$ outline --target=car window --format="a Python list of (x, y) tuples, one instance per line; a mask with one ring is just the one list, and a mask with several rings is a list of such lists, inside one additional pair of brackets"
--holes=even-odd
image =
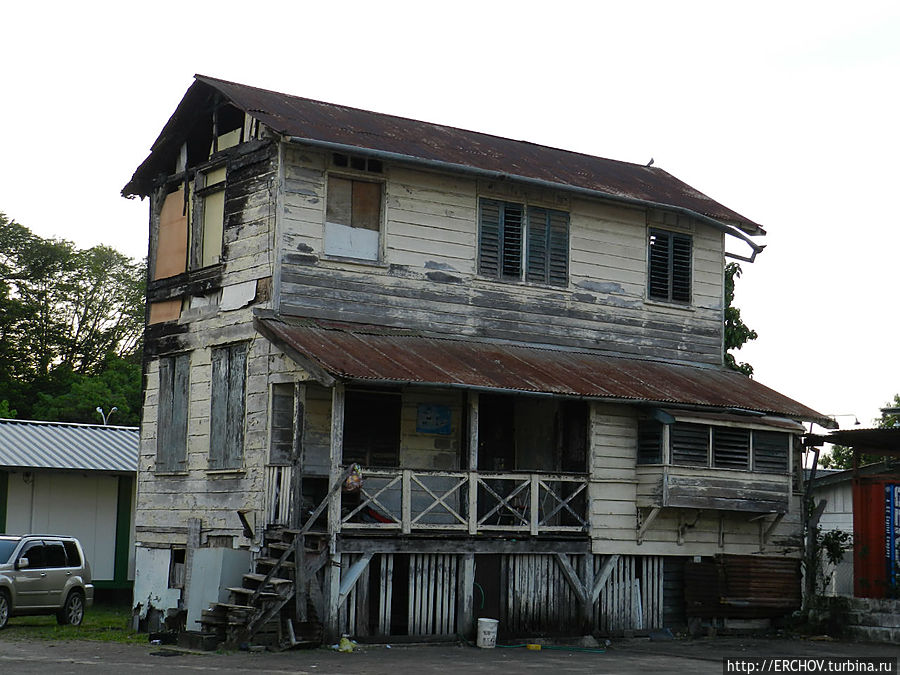
[(19, 540), (0, 540), (0, 563), (4, 563), (8, 562), (12, 554), (19, 542)]
[(57, 568), (66, 567), (66, 552), (61, 542), (44, 542), (45, 546), (44, 549), (45, 563), (47, 568)]
[(63, 542), (67, 556), (68, 563), (67, 564), (68, 567), (80, 567), (82, 564), (78, 549), (74, 541), (65, 541)]
[(20, 557), (29, 559), (29, 568), (41, 568), (46, 567), (44, 552), (44, 545), (40, 542), (27, 544)]

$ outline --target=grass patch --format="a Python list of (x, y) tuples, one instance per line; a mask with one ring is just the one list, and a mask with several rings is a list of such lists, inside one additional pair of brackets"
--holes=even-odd
[(0, 631), (0, 640), (37, 639), (58, 641), (73, 640), (88, 640), (134, 644), (148, 644), (148, 634), (136, 632), (130, 629), (132, 613), (130, 606), (112, 605), (95, 605), (85, 611), (82, 626), (58, 625), (56, 616), (28, 616), (14, 617), (9, 620), (7, 627)]

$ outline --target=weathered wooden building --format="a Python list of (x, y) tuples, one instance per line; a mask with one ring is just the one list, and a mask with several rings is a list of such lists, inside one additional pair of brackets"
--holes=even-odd
[[(799, 557), (799, 420), (830, 422), (820, 414), (723, 366), (723, 270), (729, 237), (754, 259), (763, 228), (655, 167), (642, 166), (325, 103), (198, 76), (125, 190), (125, 196), (150, 197), (150, 235), (145, 387), (137, 514), (138, 603), (164, 608), (187, 605), (189, 627), (239, 617), (254, 630), (271, 616), (323, 623), (327, 632), (387, 637), (452, 635), (470, 630), (475, 615), (495, 616), (506, 634), (652, 628), (685, 617), (684, 588), (692, 565), (741, 554), (743, 569)], [(225, 579), (223, 556), (241, 556), (251, 573), (234, 582)], [(221, 592), (193, 590), (199, 576), (223, 580)], [(214, 556), (212, 573), (196, 561)], [(202, 612), (209, 600), (221, 602), (218, 610)]]

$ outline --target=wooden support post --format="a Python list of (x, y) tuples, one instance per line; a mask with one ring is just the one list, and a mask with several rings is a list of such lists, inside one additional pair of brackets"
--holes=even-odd
[(463, 635), (469, 638), (474, 637), (475, 627), (474, 589), (475, 581), (475, 557), (473, 553), (467, 553), (462, 556), (462, 567), (460, 575), (460, 587), (458, 595), (459, 601), (458, 611), (459, 623), (457, 630)]
[(411, 502), (412, 498), (411, 493), (411, 479), (412, 471), (404, 468), (401, 472), (401, 530), (403, 534), (410, 534), (411, 530), (412, 511)]
[(186, 550), (185, 549), (183, 603), (186, 608), (188, 605), (188, 600), (191, 593), (191, 585), (193, 574), (193, 564), (194, 552), (200, 547), (201, 521), (199, 518), (189, 518), (187, 522), (188, 524), (188, 532)]
[(326, 615), (324, 631), (327, 642), (335, 640), (340, 635), (340, 591), (342, 555), (339, 549), (338, 535), (341, 529), (341, 488), (339, 484), (342, 480), (341, 464), (342, 458), (345, 392), (344, 384), (337, 382), (332, 389), (332, 406), (330, 448), (332, 490), (328, 510), (329, 543), (330, 565), (325, 571), (326, 579), (326, 591), (325, 595)]
[(530, 480), (530, 502), (529, 509), (530, 515), (529, 519), (530, 533), (533, 536), (537, 536), (539, 532), (540, 510), (540, 478), (538, 473), (532, 473)]
[[(290, 500), (290, 521), (292, 529), (299, 530), (303, 522), (302, 504), (303, 484), (303, 440), (305, 417), (305, 385), (296, 381), (294, 389), (293, 434), (292, 450)], [(309, 578), (306, 573), (305, 554), (305, 535), (297, 534), (294, 539), (294, 557), (295, 567), (294, 576), (295, 592), (294, 596), (295, 604), (294, 615), (298, 621), (305, 622), (309, 619), (307, 610), (309, 587)]]
[(592, 634), (596, 627), (593, 624), (594, 613), (593, 611), (594, 603), (592, 597), (595, 577), (594, 562), (594, 555), (589, 553), (578, 557), (583, 559), (583, 585), (585, 589), (585, 596), (581, 605), (582, 613), (582, 630), (584, 634)]
[(478, 513), (477, 508), (478, 482), (477, 476), (478, 462), (479, 428), (479, 393), (469, 391), (468, 396), (468, 517), (468, 529), (469, 535), (477, 534)]

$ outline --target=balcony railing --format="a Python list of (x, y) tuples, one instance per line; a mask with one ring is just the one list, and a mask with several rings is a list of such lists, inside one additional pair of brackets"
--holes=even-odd
[(588, 527), (587, 475), (533, 473), (529, 472), (493, 472), (471, 471), (446, 472), (405, 469), (363, 469), (361, 487), (353, 492), (340, 493), (340, 530), (395, 530), (405, 534), (417, 531), (457, 531), (475, 534), (482, 532), (510, 532), (536, 535), (544, 533), (585, 532)]

